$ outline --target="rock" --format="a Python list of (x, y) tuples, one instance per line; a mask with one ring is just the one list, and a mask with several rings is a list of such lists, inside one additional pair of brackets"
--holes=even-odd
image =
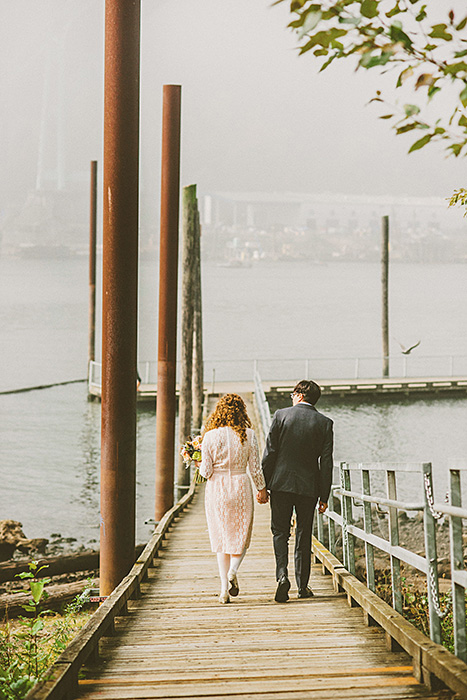
[(27, 539), (22, 529), (22, 523), (12, 520), (0, 520), (0, 541), (4, 541), (12, 543), (16, 543), (19, 539)]
[(44, 553), (48, 540), (44, 538), (36, 538), (28, 539), (22, 529), (22, 522), (11, 520), (0, 520), (0, 560), (4, 561), (12, 557), (16, 549), (24, 553), (29, 553), (33, 552)]
[(6, 561), (12, 557), (17, 544), (4, 541), (0, 541), (0, 561)]
[(34, 552), (41, 553), (45, 553), (45, 550), (48, 543), (48, 539), (44, 538), (38, 538), (26, 539), (18, 541), (17, 547), (21, 552), (26, 553), (30, 553)]

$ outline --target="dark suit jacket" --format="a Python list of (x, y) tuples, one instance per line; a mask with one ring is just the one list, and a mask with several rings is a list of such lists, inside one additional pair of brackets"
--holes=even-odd
[(325, 503), (328, 499), (332, 482), (333, 460), (333, 421), (319, 412), (314, 406), (301, 402), (296, 405), (276, 411), (273, 418), (262, 461), (262, 466), (267, 488), (270, 490), (291, 492), (311, 497), (317, 497)]

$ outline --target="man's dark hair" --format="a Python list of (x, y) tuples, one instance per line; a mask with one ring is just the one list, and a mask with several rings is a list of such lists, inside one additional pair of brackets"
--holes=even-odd
[(310, 380), (302, 380), (294, 387), (293, 394), (300, 394), (303, 396), (303, 400), (313, 405), (317, 403), (321, 395), (321, 390), (319, 386), (314, 382)]

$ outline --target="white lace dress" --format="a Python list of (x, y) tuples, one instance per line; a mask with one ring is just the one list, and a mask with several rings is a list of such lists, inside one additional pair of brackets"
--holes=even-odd
[(256, 437), (253, 430), (247, 429), (247, 440), (242, 444), (238, 435), (231, 427), (221, 427), (207, 432), (204, 436), (202, 444), (202, 461), (199, 472), (208, 479), (205, 490), (205, 505), (208, 528), (212, 551), (239, 555), (249, 546), (252, 532), (254, 502), (250, 474), (257, 491), (265, 487)]

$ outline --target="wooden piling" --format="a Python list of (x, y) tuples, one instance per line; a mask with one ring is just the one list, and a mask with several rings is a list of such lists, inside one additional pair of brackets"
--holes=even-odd
[(202, 426), (204, 395), (204, 369), (203, 346), (202, 314), (201, 255), (201, 229), (199, 212), (199, 208), (197, 211), (196, 223), (197, 221), (195, 240), (194, 263), (195, 282), (194, 287), (194, 307), (193, 330), (193, 371), (192, 394), (192, 405), (193, 407), (192, 424), (194, 432), (199, 432)]
[(90, 178), (90, 227), (89, 260), (89, 320), (88, 343), (88, 380), (90, 371), (90, 363), (95, 360), (95, 330), (96, 308), (96, 256), (97, 224), (97, 161), (91, 161)]
[[(181, 367), (179, 401), (179, 441), (181, 445), (192, 433), (192, 389), (193, 367), (193, 328), (195, 280), (196, 276), (195, 269), (195, 241), (197, 233), (197, 208), (196, 185), (191, 185), (183, 188), (183, 229), (182, 252), (182, 306), (181, 313), (182, 317), (181, 340)], [(190, 481), (190, 472), (185, 467), (183, 460), (179, 455), (177, 475), (178, 499), (183, 495)]]
[(383, 353), (382, 376), (389, 377), (389, 306), (388, 302), (389, 296), (388, 288), (389, 272), (389, 216), (382, 216), (382, 253), (381, 257), (382, 277), (382, 349)]

